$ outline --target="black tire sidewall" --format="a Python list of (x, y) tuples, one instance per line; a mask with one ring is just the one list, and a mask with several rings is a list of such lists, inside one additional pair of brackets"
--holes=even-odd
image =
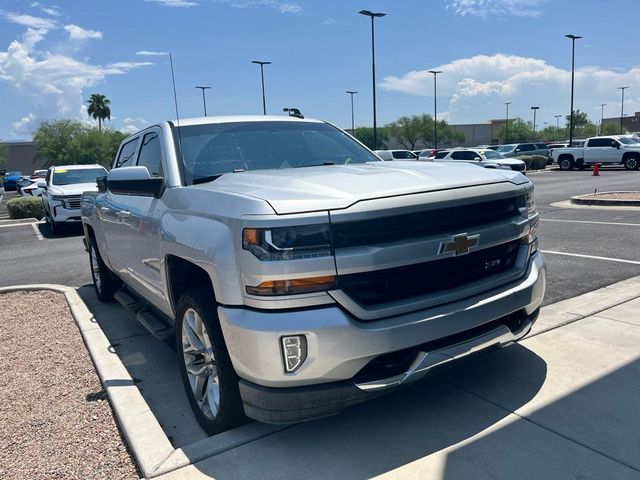
[[(632, 157), (628, 157), (624, 162), (624, 166), (626, 170), (636, 170), (639, 168), (640, 164), (638, 157), (634, 156)], [(636, 165), (630, 166), (630, 162), (632, 162)]]
[[(89, 261), (91, 273), (94, 289), (99, 300), (103, 302), (109, 302), (113, 300), (115, 291), (120, 287), (119, 283), (103, 261), (94, 240), (90, 238), (89, 243)], [(100, 289), (96, 286), (93, 269), (93, 262), (91, 254), (95, 249), (101, 280), (101, 287)]]
[[(216, 311), (216, 304), (212, 294), (206, 289), (198, 289), (185, 292), (178, 300), (176, 311), (175, 337), (179, 368), (186, 394), (195, 416), (203, 430), (210, 435), (217, 434), (240, 425), (246, 421), (238, 386), (238, 378), (234, 370), (226, 347)], [(218, 372), (218, 379), (220, 391), (220, 401), (215, 419), (210, 419), (203, 414), (198, 405), (191, 388), (186, 370), (182, 348), (182, 326), (184, 315), (188, 308), (195, 310), (204, 321), (212, 346)]]
[[(573, 166), (573, 162), (569, 159), (565, 158), (562, 158), (558, 163), (561, 170), (571, 170)], [(568, 162), (568, 166), (563, 166), (564, 164), (564, 162)]]

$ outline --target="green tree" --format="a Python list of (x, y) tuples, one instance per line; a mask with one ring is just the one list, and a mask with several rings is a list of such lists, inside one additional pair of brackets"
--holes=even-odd
[[(620, 134), (620, 127), (619, 123), (604, 123), (601, 135), (616, 135)], [(623, 132), (627, 133), (627, 129), (623, 128)]]
[(512, 120), (509, 120), (508, 131), (508, 138), (504, 138), (507, 132), (506, 125), (501, 128), (498, 133), (499, 138), (503, 138), (505, 143), (523, 142), (524, 141), (534, 140), (536, 136), (534, 134), (531, 122), (526, 122), (520, 118), (516, 118)]
[(373, 150), (379, 149), (378, 150), (387, 148), (386, 142), (388, 141), (389, 137), (386, 127), (377, 127), (377, 148), (374, 147), (373, 142), (373, 128), (369, 127), (356, 127), (354, 134), (355, 137), (369, 148)]
[(89, 104), (87, 111), (88, 115), (98, 120), (99, 132), (101, 129), (102, 121), (106, 119), (110, 119), (111, 113), (110, 106), (110, 100), (104, 95), (95, 93), (91, 95), (87, 103)]
[[(573, 120), (574, 130), (580, 127), (584, 127), (590, 124), (587, 113), (583, 112), (579, 110), (574, 110)], [(570, 115), (565, 115), (567, 128), (569, 128), (571, 119)]]
[(1, 168), (6, 164), (7, 158), (7, 148), (5, 144), (1, 143), (1, 139), (0, 142), (0, 168)]
[(427, 129), (427, 125), (429, 122), (433, 125), (431, 118), (425, 115), (420, 116), (413, 116), (409, 117), (405, 116), (401, 117), (396, 121), (389, 124), (385, 127), (389, 134), (393, 137), (407, 150), (415, 150), (417, 143), (425, 137)]
[(44, 161), (45, 166), (72, 164), (89, 164), (98, 163), (106, 167), (110, 166), (120, 143), (126, 135), (118, 131), (108, 129), (104, 131), (86, 126), (79, 122), (71, 120), (43, 121), (34, 132), (34, 141), (36, 145), (36, 159)]

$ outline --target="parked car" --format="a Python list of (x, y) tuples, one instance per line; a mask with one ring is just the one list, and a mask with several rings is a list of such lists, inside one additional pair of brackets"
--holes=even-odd
[(554, 149), (561, 148), (565, 148), (569, 146), (569, 145), (568, 141), (567, 143), (553, 143), (547, 144), (547, 146), (549, 150), (549, 158), (548, 165), (553, 163), (553, 156), (552, 154)]
[(60, 232), (62, 225), (81, 222), (81, 196), (84, 191), (97, 191), (97, 178), (107, 176), (107, 170), (99, 165), (69, 165), (52, 167), (47, 170), (46, 180), (39, 180), (36, 186), (46, 191), (42, 196), (46, 221), (54, 235)]
[(418, 160), (418, 156), (412, 152), (407, 150), (377, 150), (373, 152), (383, 160), (387, 161), (398, 160)]
[(475, 149), (492, 150), (496, 150), (501, 146), (499, 145), (480, 145), (474, 148), (477, 148)]
[(539, 155), (548, 156), (549, 153), (547, 145), (543, 143), (517, 143), (513, 144), (507, 144), (499, 146), (496, 151), (507, 157), (512, 157), (528, 155)]
[(31, 179), (23, 184), (18, 191), (19, 195), (24, 196), (40, 196), (44, 193), (44, 189), (38, 186), (38, 178), (34, 178), (36, 179)]
[(28, 176), (24, 176), (23, 174), (16, 182), (16, 190), (19, 196), (20, 194), (21, 196), (21, 191), (22, 187), (31, 183), (31, 178)]
[(526, 172), (526, 166), (523, 161), (516, 159), (508, 158), (493, 150), (471, 149), (462, 148), (464, 149), (455, 149), (442, 151), (437, 153), (432, 160), (438, 162), (462, 162), (474, 164), (487, 168), (498, 168), (509, 169), (522, 172)]
[(563, 170), (570, 170), (576, 167), (582, 170), (597, 163), (600, 165), (614, 165), (619, 164), (624, 166), (628, 170), (637, 170), (640, 166), (640, 144), (627, 136), (621, 135), (615, 136), (604, 136), (587, 138), (584, 147), (570, 147), (554, 149), (552, 153), (553, 159), (559, 166)]
[(48, 170), (46, 169), (37, 169), (39, 170), (35, 170), (33, 174), (31, 176), (32, 179), (37, 178), (45, 178)]
[(429, 162), (384, 162), (342, 130), (319, 120), (270, 116), (200, 118), (158, 123), (124, 139), (99, 192), (85, 192), (82, 197), (82, 221), (96, 295), (103, 301), (115, 299), (136, 313), (138, 320), (158, 338), (175, 338), (179, 368), (189, 401), (202, 428), (213, 434), (237, 425), (246, 415), (262, 422), (287, 423), (322, 417), (422, 377), (433, 367), (486, 348), (504, 346), (525, 336), (538, 315), (545, 288), (545, 268), (536, 237), (538, 221), (531, 181), (517, 172)]
[(434, 155), (435, 155), (436, 151), (435, 149), (422, 149), (424, 150), (419, 150), (411, 152), (413, 153), (417, 156), (419, 160), (423, 161)]
[(16, 185), (18, 181), (22, 178), (23, 174), (21, 171), (6, 171), (4, 178), (4, 187), (6, 191), (16, 190)]

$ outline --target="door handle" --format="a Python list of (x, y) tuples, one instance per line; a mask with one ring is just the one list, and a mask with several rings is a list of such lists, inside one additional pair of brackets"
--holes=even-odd
[(100, 206), (100, 211), (107, 213), (110, 212), (110, 208), (108, 207), (102, 206), (101, 208)]

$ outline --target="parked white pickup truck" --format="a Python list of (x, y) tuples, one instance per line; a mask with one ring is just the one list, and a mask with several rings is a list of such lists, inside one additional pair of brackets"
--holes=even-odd
[(346, 133), (325, 122), (287, 117), (258, 116), (254, 117), (212, 117), (159, 123), (126, 138), (107, 177), (99, 182), (100, 192), (83, 194), (82, 217), (96, 295), (104, 302), (114, 298), (135, 312), (138, 320), (159, 338), (175, 337), (179, 366), (190, 403), (201, 426), (211, 434), (239, 424), (245, 415), (263, 422), (288, 423), (325, 416), (426, 375), (432, 368), (483, 349), (505, 346), (526, 336), (538, 314), (545, 290), (545, 268), (536, 237), (538, 221), (531, 182), (517, 171), (480, 169), (475, 166), (409, 161), (384, 162)]
[(570, 170), (575, 167), (583, 171), (588, 166), (592, 166), (596, 163), (600, 165), (613, 165), (618, 164), (623, 165), (628, 170), (634, 170), (640, 168), (640, 145), (630, 136), (604, 136), (587, 138), (583, 147), (576, 147), (554, 148), (551, 154), (552, 161), (557, 163), (562, 170)]

